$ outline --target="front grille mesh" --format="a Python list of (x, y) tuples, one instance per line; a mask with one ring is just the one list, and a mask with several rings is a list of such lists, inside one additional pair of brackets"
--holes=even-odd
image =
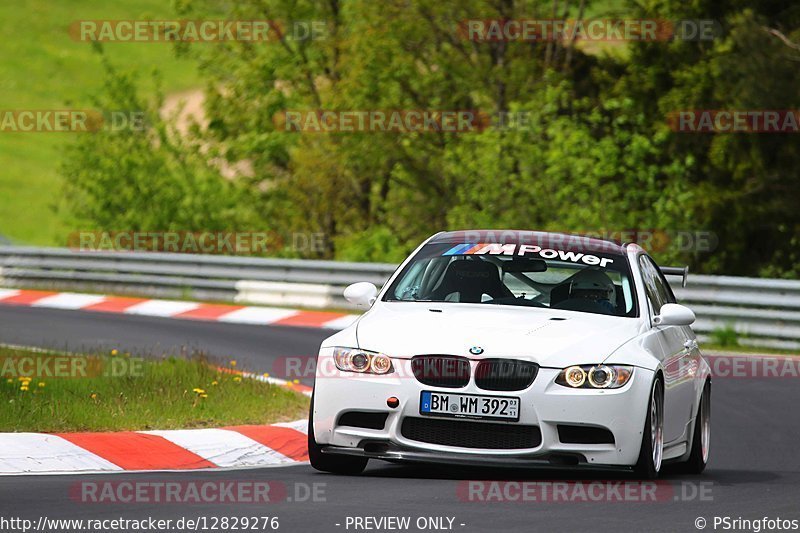
[(541, 443), (541, 433), (538, 426), (511, 424), (486, 423), (456, 420), (446, 420), (415, 417), (408, 417), (403, 420), (401, 428), (401, 433), (405, 438), (416, 441), (439, 445), (470, 448), (495, 449), (524, 449), (538, 447)]
[(478, 387), (485, 390), (502, 391), (512, 391), (523, 390), (532, 384), (538, 372), (538, 365), (530, 362), (504, 359), (489, 359), (481, 361), (477, 366), (475, 373), (475, 382)]
[(462, 357), (445, 355), (421, 355), (413, 358), (411, 362), (412, 371), (417, 380), (426, 385), (447, 388), (459, 388), (464, 387), (469, 383), (470, 375), (470, 364), (468, 359)]

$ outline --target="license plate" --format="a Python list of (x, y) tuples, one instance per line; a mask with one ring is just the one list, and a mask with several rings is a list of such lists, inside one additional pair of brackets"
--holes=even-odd
[(427, 415), (489, 419), (510, 420), (515, 421), (519, 420), (519, 408), (520, 402), (519, 398), (445, 393), (428, 391), (423, 391), (421, 395), (420, 408), (420, 414)]

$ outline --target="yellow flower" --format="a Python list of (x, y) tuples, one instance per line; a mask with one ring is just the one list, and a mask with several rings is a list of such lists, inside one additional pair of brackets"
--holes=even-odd
[(111, 351), (111, 355), (114, 356), (118, 355), (118, 350), (116, 349), (112, 349)]
[(91, 399), (95, 399), (97, 398), (97, 394), (96, 393), (92, 393), (90, 396)]
[(205, 394), (200, 394), (200, 396), (198, 397), (203, 398), (207, 398), (208, 396), (208, 395), (204, 393)]
[(298, 384), (300, 383), (299, 380), (300, 379), (294, 379), (293, 382), (294, 384)]
[(218, 381), (215, 380), (211, 382), (211, 385), (214, 386), (218, 385)]
[(243, 379), (239, 376), (237, 376), (233, 378), (233, 381), (236, 382), (241, 382), (242, 380)]
[(21, 391), (27, 391), (29, 390), (27, 385), (22, 385), (20, 388)]
[(46, 386), (45, 382), (39, 382), (38, 385), (38, 387), (43, 388)]
[(269, 373), (265, 373), (267, 372), (263, 373), (263, 377), (267, 378), (269, 377)]
[(22, 376), (17, 379), (22, 382), (27, 382), (31, 381), (32, 377)]
[(199, 388), (194, 388), (193, 391), (194, 392), (198, 394), (203, 394), (206, 392), (203, 389)]
[(235, 367), (237, 365), (237, 361), (235, 360), (231, 360), (230, 362), (230, 366)]

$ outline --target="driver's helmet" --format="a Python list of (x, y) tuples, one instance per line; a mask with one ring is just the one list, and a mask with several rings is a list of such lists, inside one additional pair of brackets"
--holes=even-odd
[(586, 299), (596, 301), (609, 301), (613, 306), (616, 301), (615, 290), (614, 284), (608, 276), (600, 270), (587, 268), (581, 271), (574, 276), (570, 284), (570, 297)]

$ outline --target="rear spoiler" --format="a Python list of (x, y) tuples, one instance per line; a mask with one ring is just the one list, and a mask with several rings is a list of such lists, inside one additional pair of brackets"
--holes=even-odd
[(665, 276), (682, 276), (682, 287), (686, 287), (689, 268), (688, 266), (682, 267), (669, 267), (663, 266), (659, 268)]

